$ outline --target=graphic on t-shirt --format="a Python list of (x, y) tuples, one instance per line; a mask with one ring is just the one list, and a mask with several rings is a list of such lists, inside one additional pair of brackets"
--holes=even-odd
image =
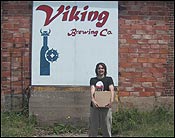
[(102, 81), (98, 81), (96, 84), (96, 91), (103, 91), (104, 89), (104, 85)]

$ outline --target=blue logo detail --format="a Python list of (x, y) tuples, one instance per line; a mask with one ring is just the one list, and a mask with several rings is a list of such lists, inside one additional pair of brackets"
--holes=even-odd
[(48, 32), (47, 31), (43, 31), (43, 33), (41, 29), (40, 32), (42, 37), (43, 35), (43, 45), (40, 51), (40, 75), (50, 75), (50, 62), (52, 63), (58, 59), (58, 54), (57, 50), (54, 50), (53, 47), (50, 51), (48, 45), (48, 37), (51, 31), (50, 28)]
[(46, 57), (48, 60), (49, 61), (53, 62), (57, 60), (59, 56), (57, 50), (54, 50), (52, 47), (52, 49), (47, 51), (46, 53)]

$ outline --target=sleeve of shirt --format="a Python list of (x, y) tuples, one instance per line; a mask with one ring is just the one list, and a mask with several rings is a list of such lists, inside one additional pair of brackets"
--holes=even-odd
[(95, 80), (96, 79), (92, 78), (90, 80), (90, 86), (93, 85), (95, 86)]
[(109, 82), (109, 85), (113, 84), (114, 86), (114, 83), (112, 77), (109, 77), (108, 84)]

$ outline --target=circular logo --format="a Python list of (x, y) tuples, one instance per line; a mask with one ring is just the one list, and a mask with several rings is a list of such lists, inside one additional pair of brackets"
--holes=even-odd
[(58, 54), (57, 50), (54, 50), (53, 48), (51, 49), (46, 52), (46, 59), (49, 61), (53, 62), (57, 60), (59, 56), (59, 52)]

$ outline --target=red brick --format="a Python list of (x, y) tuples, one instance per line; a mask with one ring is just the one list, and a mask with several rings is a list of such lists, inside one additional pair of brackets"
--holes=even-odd
[(123, 97), (128, 96), (130, 96), (130, 92), (121, 92), (120, 90), (119, 95), (119, 96)]
[(156, 78), (152, 77), (147, 77), (146, 80), (146, 82), (156, 82), (157, 81)]
[(139, 92), (130, 92), (130, 96), (135, 96), (139, 97)]
[(127, 41), (127, 43), (132, 44), (137, 44), (138, 40), (134, 39), (126, 39)]
[(142, 87), (136, 87), (135, 86), (134, 91), (139, 92), (143, 92), (144, 90), (144, 88)]
[(145, 58), (138, 58), (138, 62), (143, 63), (147, 63), (147, 59)]
[(131, 27), (131, 29), (142, 29), (142, 26), (141, 25), (133, 24)]
[(3, 76), (10, 76), (10, 71), (8, 70), (9, 71), (4, 71), (0, 74)]
[(132, 63), (135, 62), (133, 63), (137, 62), (137, 58), (130, 58), (127, 60), (129, 63)]
[(120, 63), (120, 67), (127, 68), (127, 67), (131, 67), (131, 63)]
[(159, 59), (157, 58), (149, 58), (148, 61), (150, 63), (159, 63)]
[(168, 49), (160, 49), (160, 54), (168, 54)]
[(135, 82), (146, 82), (146, 78), (142, 77), (138, 78), (135, 78)]
[(155, 92), (140, 92), (139, 95), (140, 96), (142, 97), (155, 96)]
[(121, 48), (118, 50), (122, 53), (128, 53), (128, 48)]

